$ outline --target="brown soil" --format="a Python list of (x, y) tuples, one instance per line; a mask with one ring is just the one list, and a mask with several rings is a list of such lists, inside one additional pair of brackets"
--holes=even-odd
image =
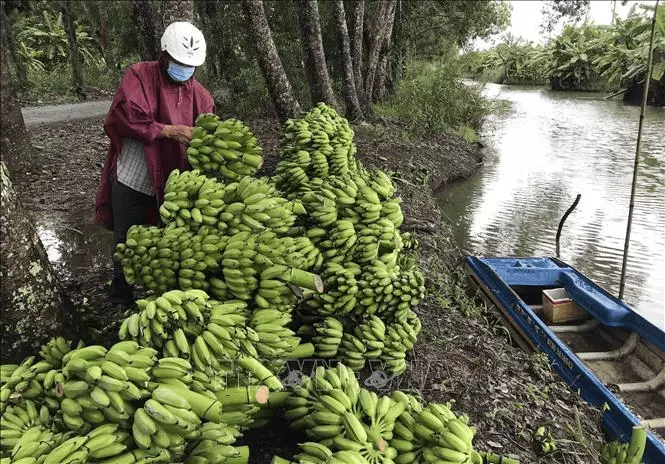
[[(382, 168), (393, 173), (406, 218), (404, 228), (413, 231), (420, 244), (419, 255), (429, 283), (430, 296), (416, 309), (425, 327), (411, 358), (411, 369), (403, 378), (393, 379), (387, 386), (420, 391), (426, 400), (455, 401), (454, 410), (467, 414), (478, 430), (475, 448), (518, 457), (522, 463), (599, 463), (603, 441), (598, 412), (588, 406), (537, 358), (510, 345), (493, 312), (481, 309), (477, 302), (452, 288), (462, 288), (458, 278), (446, 278), (462, 257), (449, 239), (432, 191), (470, 176), (482, 161), (479, 149), (456, 137), (442, 135), (426, 140), (411, 140), (399, 125), (386, 122), (379, 125), (354, 125), (359, 157), (366, 166)], [(78, 231), (90, 228), (94, 209), (94, 196), (106, 150), (106, 140), (99, 119), (33, 129), (33, 144), (42, 148), (34, 152), (35, 168), (24, 168), (13, 180), (26, 208), (38, 223), (45, 219)], [(99, 251), (96, 256), (77, 266), (56, 262), (56, 268), (91, 326), (89, 338), (101, 343), (112, 337), (120, 315), (112, 312), (103, 289), (110, 274), (110, 260)], [(294, 436), (278, 421), (266, 429), (247, 432), (246, 440), (252, 448), (252, 463), (266, 463), (274, 453), (290, 458), (295, 443), (305, 440), (303, 436)], [(274, 166), (280, 131), (279, 123), (267, 118), (246, 119), (265, 148), (267, 172)], [(547, 426), (557, 442), (557, 451), (549, 456), (539, 457), (532, 442), (532, 434), (541, 425)], [(74, 243), (84, 255), (91, 242), (86, 238)], [(476, 315), (465, 316), (456, 306), (467, 308), (470, 301)]]

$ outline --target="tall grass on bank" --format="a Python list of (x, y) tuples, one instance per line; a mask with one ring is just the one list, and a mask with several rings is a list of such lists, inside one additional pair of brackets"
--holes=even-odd
[(459, 68), (455, 60), (437, 63), (412, 61), (407, 64), (404, 77), (398, 84), (395, 94), (384, 102), (375, 106), (375, 111), (382, 116), (398, 119), (408, 124), (408, 129), (413, 135), (420, 136), (443, 132), (456, 133), (471, 141), (475, 141), (476, 135), (475, 130), (479, 127), (483, 119), (490, 111), (490, 106), (481, 95), (482, 85), (462, 82)]

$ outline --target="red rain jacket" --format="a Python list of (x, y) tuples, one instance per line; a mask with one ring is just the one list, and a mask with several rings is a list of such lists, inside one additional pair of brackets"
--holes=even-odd
[(111, 186), (116, 177), (116, 163), (121, 147), (123, 137), (134, 139), (143, 143), (148, 168), (156, 196), (155, 205), (147, 212), (150, 223), (156, 224), (158, 216), (157, 207), (163, 200), (165, 182), (171, 171), (175, 169), (185, 170), (189, 168), (184, 145), (176, 141), (157, 137), (165, 125), (182, 125), (193, 126), (198, 114), (214, 112), (214, 102), (209, 92), (194, 78), (183, 84), (172, 83), (167, 77), (157, 61), (136, 63), (127, 70), (116, 93), (103, 127), (110, 140), (110, 144), (96, 195), (96, 208), (95, 223), (113, 231), (113, 219), (111, 207)]

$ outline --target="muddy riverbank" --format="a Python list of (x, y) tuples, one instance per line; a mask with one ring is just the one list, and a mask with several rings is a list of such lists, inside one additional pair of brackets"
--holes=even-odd
[[(541, 357), (533, 357), (511, 346), (492, 313), (482, 307), (468, 294), (457, 274), (451, 270), (462, 258), (441, 220), (441, 213), (432, 192), (456, 180), (464, 179), (477, 170), (482, 160), (477, 148), (456, 137), (440, 136), (425, 140), (413, 140), (396, 124), (354, 126), (359, 157), (367, 167), (377, 167), (391, 172), (403, 202), (405, 229), (413, 231), (420, 244), (419, 252), (428, 281), (429, 297), (416, 309), (423, 322), (423, 333), (411, 356), (411, 370), (402, 378), (389, 380), (384, 387), (417, 390), (428, 400), (455, 401), (455, 410), (467, 413), (478, 429), (476, 448), (519, 457), (523, 463), (599, 463), (603, 439), (598, 420), (600, 414), (586, 405), (553, 374)], [(34, 164), (14, 174), (14, 182), (26, 208), (37, 224), (57, 270), (91, 326), (91, 340), (104, 341), (115, 332), (113, 324), (120, 316), (111, 312), (103, 290), (110, 273), (110, 238), (108, 233), (92, 226), (94, 196), (106, 149), (100, 118), (33, 128)], [(252, 462), (265, 464), (273, 453), (287, 451), (304, 437), (284, 433), (283, 426), (275, 424), (270, 431), (260, 430), (247, 434), (253, 452)], [(271, 119), (247, 119), (265, 149), (267, 170), (274, 165), (280, 132), (280, 125)], [(539, 457), (531, 435), (541, 425), (547, 426), (556, 440), (558, 451), (552, 455)]]

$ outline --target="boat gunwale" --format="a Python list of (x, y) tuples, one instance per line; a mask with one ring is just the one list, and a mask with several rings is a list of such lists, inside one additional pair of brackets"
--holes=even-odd
[[(497, 305), (508, 320), (529, 343), (533, 347), (543, 351), (552, 361), (555, 368), (564, 381), (572, 388), (578, 391), (584, 400), (597, 407), (609, 404), (610, 408), (602, 412), (602, 421), (605, 431), (611, 436), (622, 441), (629, 441), (632, 427), (641, 423), (635, 414), (598, 379), (594, 372), (579, 359), (575, 354), (534, 312), (509, 284), (505, 282), (492, 266), (482, 258), (470, 256), (466, 260), (466, 270), (476, 284)], [(647, 464), (659, 464), (665, 461), (665, 443), (649, 430), (644, 461)], [(547, 258), (562, 269), (569, 269), (616, 302), (618, 300), (579, 271), (561, 260), (554, 258)], [(524, 258), (510, 257), (489, 259), (532, 260), (537, 258)], [(621, 305), (639, 317), (628, 305), (619, 301)]]

